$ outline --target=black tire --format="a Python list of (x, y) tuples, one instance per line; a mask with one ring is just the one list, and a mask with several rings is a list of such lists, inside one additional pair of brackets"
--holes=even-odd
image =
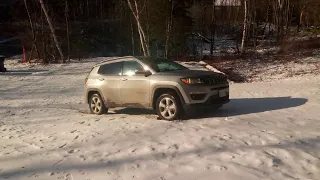
[(96, 93), (92, 95), (91, 96), (89, 100), (89, 108), (91, 113), (93, 114), (100, 115), (105, 114), (108, 110), (105, 105), (100, 95)]
[[(165, 93), (158, 97), (158, 98), (156, 102), (156, 111), (160, 119), (165, 120), (171, 121), (180, 119), (181, 118), (183, 114), (183, 110), (181, 104), (180, 98), (174, 93)], [(163, 104), (164, 100), (166, 103), (168, 98), (170, 102)], [(164, 114), (166, 110), (167, 112), (168, 113)], [(175, 107), (175, 109), (172, 108)], [(161, 103), (162, 105), (159, 104)], [(164, 105), (165, 107), (162, 106)], [(170, 115), (169, 113), (170, 110)]]

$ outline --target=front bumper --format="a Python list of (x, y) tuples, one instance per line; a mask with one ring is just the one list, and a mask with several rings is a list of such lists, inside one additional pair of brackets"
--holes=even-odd
[(205, 103), (203, 103), (201, 104), (208, 105), (222, 105), (228, 103), (230, 101), (229, 97), (229, 93), (228, 95), (224, 97), (220, 97), (219, 95), (214, 95), (209, 98)]
[(227, 103), (230, 102), (229, 95), (225, 96), (226, 97), (221, 97), (218, 95), (214, 95), (209, 98), (203, 103), (187, 104), (184, 105), (184, 108), (185, 110), (197, 108), (197, 109), (200, 108), (218, 108), (222, 106), (222, 105)]
[(202, 86), (184, 85), (183, 83), (180, 91), (184, 100), (185, 105), (192, 105), (203, 104), (207, 105), (214, 104), (224, 104), (228, 102), (229, 100), (229, 85), (227, 82), (226, 84), (222, 84), (211, 86)]

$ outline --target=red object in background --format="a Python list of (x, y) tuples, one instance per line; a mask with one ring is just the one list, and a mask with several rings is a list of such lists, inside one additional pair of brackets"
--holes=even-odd
[(23, 48), (23, 63), (25, 64), (27, 62), (25, 49), (23, 46), (22, 50)]

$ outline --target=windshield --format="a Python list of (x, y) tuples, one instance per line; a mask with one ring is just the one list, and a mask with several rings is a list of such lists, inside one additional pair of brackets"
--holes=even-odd
[(163, 58), (145, 57), (140, 57), (139, 59), (144, 62), (144, 63), (148, 65), (154, 70), (157, 72), (173, 71), (184, 70), (189, 69), (177, 63), (172, 60), (167, 59)]

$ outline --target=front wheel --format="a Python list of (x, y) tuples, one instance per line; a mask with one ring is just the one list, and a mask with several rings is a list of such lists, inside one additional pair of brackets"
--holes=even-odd
[(181, 117), (182, 111), (179, 98), (174, 94), (168, 93), (169, 94), (164, 94), (160, 96), (157, 100), (156, 105), (156, 109), (157, 113), (161, 119), (170, 121), (179, 119)]
[(94, 114), (99, 115), (103, 114), (107, 112), (107, 109), (104, 104), (102, 100), (102, 99), (99, 94), (94, 94), (90, 97), (89, 104), (90, 112)]

